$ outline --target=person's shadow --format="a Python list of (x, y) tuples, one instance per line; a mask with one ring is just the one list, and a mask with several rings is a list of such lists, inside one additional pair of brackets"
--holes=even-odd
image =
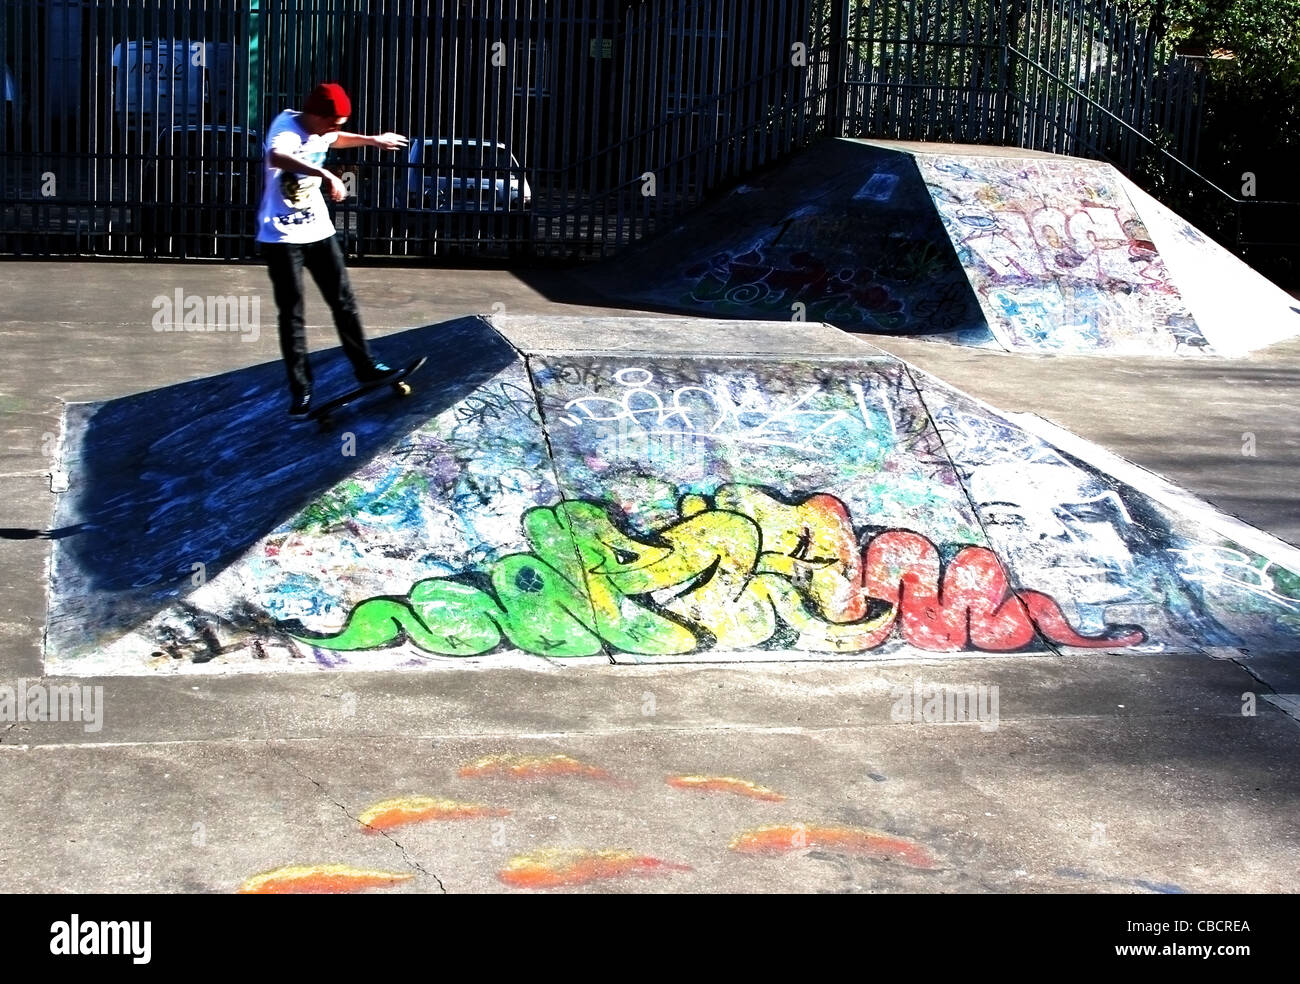
[[(0, 537), (54, 539), (47, 639), (51, 653), (118, 636), (215, 576), (259, 540), (388, 447), (464, 397), (517, 359), (514, 350), (483, 319), (466, 318), (371, 340), (374, 357), (395, 367), (427, 354), (428, 362), (409, 379), (414, 394), (404, 398), (383, 387), (334, 413), (329, 425), (292, 422), (287, 415), (289, 397), (282, 363), (269, 363), (105, 402), (67, 406), (63, 464), (70, 488), (57, 499), (52, 530), (3, 530)], [(350, 367), (338, 348), (312, 354), (317, 405), (356, 386)]]

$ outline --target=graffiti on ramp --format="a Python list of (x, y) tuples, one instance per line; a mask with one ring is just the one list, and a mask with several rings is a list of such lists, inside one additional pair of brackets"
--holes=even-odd
[[(186, 574), (186, 582), (126, 596), (112, 557), (56, 539), (46, 671), (72, 674), (424, 669), (476, 659), (493, 666), (550, 657), (622, 662), (805, 659), (887, 659), (919, 654), (1121, 649), (1198, 652), (1206, 647), (1293, 649), (1300, 634), (1300, 565), (1269, 555), (1263, 541), (1220, 531), (1073, 457), (1010, 419), (892, 358), (810, 359), (512, 352), (508, 360), (442, 394), (428, 392), (435, 411), (369, 443), (352, 471), (309, 492), (277, 487), (278, 500), (298, 504), (258, 530), (238, 528), (247, 546), (191, 585), (187, 571), (232, 525), (227, 514), (187, 498), (182, 541), (154, 544), (154, 554)], [(116, 461), (148, 462), (137, 477), (118, 475), (118, 503), (140, 502), (127, 516), (179, 518), (180, 506), (159, 507), (158, 488), (206, 487), (182, 472), (200, 458), (161, 454), (173, 438), (147, 431), (150, 447), (138, 447), (101, 436)], [(338, 469), (338, 444), (322, 439), (282, 466), (299, 476)], [(59, 524), (72, 527), (104, 512), (90, 493), (61, 502)], [(202, 446), (204, 414), (183, 418), (191, 444)], [(132, 624), (106, 624), (97, 614), (140, 610)], [(255, 426), (252, 410), (239, 409), (224, 427)], [(258, 488), (259, 475), (229, 477), (229, 487)]]
[(810, 652), (865, 653), (896, 634), (919, 650), (1019, 651), (1043, 636), (1050, 643), (1079, 647), (1126, 647), (1141, 643), (1146, 635), (1134, 626), (1113, 626), (1097, 637), (1078, 634), (1052, 598), (1038, 591), (1013, 592), (995, 554), (983, 546), (962, 545), (943, 563), (940, 548), (918, 532), (890, 531), (872, 537), (859, 555), (858, 537), (844, 503), (824, 492), (789, 503), (755, 486), (728, 485), (711, 499), (689, 493), (681, 499), (678, 519), (659, 529), (638, 533), (613, 520), (600, 503), (578, 501), (531, 509), (523, 517), (531, 552), (511, 555), (494, 564), (482, 585), (455, 578), (434, 578), (416, 584), (406, 598), (370, 598), (354, 608), (337, 634), (296, 637), (318, 648), (357, 651), (410, 643), (429, 653), (480, 656), (504, 644), (544, 657), (594, 656), (608, 647), (626, 653), (666, 656), (718, 649), (776, 648)]

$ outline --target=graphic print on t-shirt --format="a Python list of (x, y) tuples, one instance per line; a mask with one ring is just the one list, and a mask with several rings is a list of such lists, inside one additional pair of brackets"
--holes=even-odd
[[(283, 226), (300, 226), (311, 222), (314, 218), (313, 201), (313, 194), (318, 195), (322, 183), (319, 177), (298, 174), (282, 170), (279, 179), (280, 193), (285, 205), (292, 209), (292, 211), (276, 216), (276, 222)], [(323, 152), (309, 152), (304, 145), (297, 155), (314, 166), (320, 167), (327, 155)]]
[[(310, 212), (310, 204), (311, 192), (320, 186), (321, 180), (315, 177), (283, 172), (280, 178), (281, 193), (286, 203), (298, 210)], [(281, 221), (287, 220), (291, 216), (280, 216)]]

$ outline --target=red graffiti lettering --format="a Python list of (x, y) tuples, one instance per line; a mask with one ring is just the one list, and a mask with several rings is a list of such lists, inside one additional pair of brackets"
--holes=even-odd
[(925, 536), (909, 532), (886, 532), (873, 539), (864, 553), (864, 593), (894, 606), (900, 633), (909, 644), (928, 651), (948, 652), (969, 648), (991, 651), (1008, 651), (1025, 647), (1039, 631), (1048, 641), (1062, 645), (1091, 648), (1132, 646), (1144, 641), (1146, 634), (1139, 629), (1093, 637), (1081, 635), (1071, 627), (1057, 603), (1048, 595), (1034, 591), (1013, 592), (1003, 568), (991, 550), (977, 546), (964, 547), (943, 570), (937, 548)]

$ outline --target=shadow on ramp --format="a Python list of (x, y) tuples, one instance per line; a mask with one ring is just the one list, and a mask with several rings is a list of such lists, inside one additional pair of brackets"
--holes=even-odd
[[(371, 340), (375, 357), (392, 365), (429, 353), (429, 362), (411, 381), (415, 392), (405, 399), (381, 390), (335, 413), (330, 428), (288, 420), (288, 395), (282, 363), (269, 363), (98, 404), (73, 404), (66, 413), (64, 465), (75, 484), (58, 499), (51, 536), (65, 530), (55, 562), (49, 632), (62, 648), (91, 633), (102, 638), (125, 630), (216, 575), (263, 536), (422, 423), (458, 401), (517, 358), (509, 345), (481, 319), (468, 318)], [(313, 354), (316, 399), (324, 400), (355, 386), (350, 366), (338, 348)]]
[(892, 335), (934, 335), (979, 345), (994, 345), (980, 306), (912, 155), (851, 141), (827, 140), (742, 184), (629, 253), (575, 277), (607, 303), (720, 317), (782, 321), (824, 321), (845, 330)]

